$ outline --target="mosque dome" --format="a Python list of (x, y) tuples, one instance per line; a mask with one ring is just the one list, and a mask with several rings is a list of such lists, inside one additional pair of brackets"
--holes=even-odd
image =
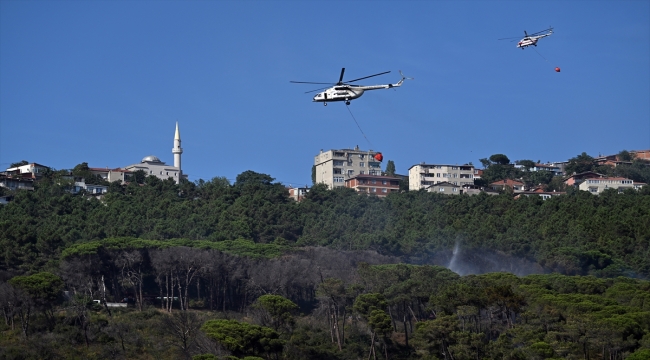
[(141, 162), (144, 163), (146, 162), (161, 163), (161, 160), (157, 157), (153, 155), (149, 155), (149, 156), (144, 157)]

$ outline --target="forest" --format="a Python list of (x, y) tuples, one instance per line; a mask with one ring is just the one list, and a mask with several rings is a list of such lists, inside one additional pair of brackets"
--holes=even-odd
[(15, 192), (14, 200), (0, 209), (0, 303), (5, 321), (0, 323), (0, 357), (11, 359), (154, 359), (585, 359), (648, 359), (650, 348), (650, 189), (605, 192), (600, 197), (568, 188), (567, 194), (546, 200), (534, 196), (514, 199), (512, 194), (450, 196), (422, 191), (393, 193), (384, 199), (356, 194), (353, 190), (315, 185), (302, 202), (288, 198), (286, 188), (268, 175), (246, 170), (231, 184), (224, 178), (178, 184), (147, 176), (126, 185), (112, 183), (103, 198), (70, 193), (68, 185), (53, 174), (37, 182), (34, 191)]

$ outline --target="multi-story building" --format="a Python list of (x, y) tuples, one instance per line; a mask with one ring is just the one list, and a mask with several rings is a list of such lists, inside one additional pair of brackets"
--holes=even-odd
[(16, 167), (6, 169), (5, 174), (11, 176), (16, 175), (20, 176), (24, 178), (29, 178), (36, 179), (41, 177), (44, 172), (48, 170), (49, 167), (35, 163), (31, 163), (29, 164), (23, 165)]
[(345, 180), (345, 186), (353, 189), (359, 193), (362, 193), (384, 197), (390, 193), (399, 191), (400, 178), (396, 177), (377, 175), (363, 175), (361, 174)]
[(323, 183), (329, 186), (330, 189), (337, 187), (345, 187), (345, 181), (359, 175), (381, 175), (381, 163), (373, 157), (380, 152), (370, 150), (366, 151), (360, 150), (358, 146), (353, 149), (346, 149), (321, 151), (314, 159), (316, 183)]
[(595, 178), (587, 179), (578, 186), (579, 190), (588, 191), (593, 194), (601, 194), (604, 190), (612, 188), (617, 189), (620, 193), (627, 189), (633, 189), (638, 190), (645, 186), (645, 183), (637, 183), (630, 179), (619, 177), (603, 177), (601, 178)]
[(474, 165), (468, 165), (427, 164), (426, 164), (423, 163), (409, 167), (409, 190), (414, 191), (426, 188), (431, 185), (434, 185), (443, 182), (448, 182), (453, 185), (461, 186), (474, 184)]

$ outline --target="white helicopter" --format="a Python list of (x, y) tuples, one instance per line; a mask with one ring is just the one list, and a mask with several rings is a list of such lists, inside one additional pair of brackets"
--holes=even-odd
[[(553, 34), (553, 28), (552, 27), (529, 35), (525, 30), (525, 37), (520, 40), (517, 45), (517, 48), (521, 48), (522, 50), (526, 47), (533, 45), (533, 46), (537, 46), (537, 42), (542, 38), (547, 37)], [(497, 39), (499, 40), (518, 39), (518, 37), (513, 37), (507, 38)]]
[(390, 71), (380, 73), (344, 82), (343, 79), (345, 68), (342, 68), (338, 83), (300, 82), (302, 81), (289, 81), (292, 83), (315, 84), (327, 84), (331, 87), (322, 88), (306, 92), (309, 93), (326, 89), (325, 91), (320, 92), (313, 97), (313, 102), (323, 102), (324, 106), (327, 106), (327, 102), (345, 101), (346, 105), (350, 105), (350, 101), (361, 97), (366, 90), (389, 89), (401, 86), (404, 80), (414, 78), (405, 77), (400, 70), (402, 78), (396, 84), (372, 85), (367, 86), (359, 85), (352, 85), (350, 83), (376, 76), (390, 73)]

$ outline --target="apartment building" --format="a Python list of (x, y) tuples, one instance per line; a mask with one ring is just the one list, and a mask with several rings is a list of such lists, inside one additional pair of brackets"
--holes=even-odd
[(361, 151), (358, 146), (353, 149), (345, 149), (321, 151), (314, 159), (316, 183), (324, 183), (331, 189), (345, 186), (345, 181), (359, 175), (381, 175), (381, 163), (373, 157), (380, 152), (371, 150), (366, 151), (362, 150)]
[(352, 178), (345, 180), (345, 186), (353, 189), (359, 193), (363, 193), (383, 197), (387, 196), (390, 192), (398, 192), (399, 188), (400, 178), (396, 177), (377, 175), (357, 175)]
[(428, 164), (423, 163), (409, 167), (409, 191), (416, 191), (439, 183), (448, 182), (453, 185), (461, 186), (474, 184), (474, 165), (458, 165), (436, 164)]

